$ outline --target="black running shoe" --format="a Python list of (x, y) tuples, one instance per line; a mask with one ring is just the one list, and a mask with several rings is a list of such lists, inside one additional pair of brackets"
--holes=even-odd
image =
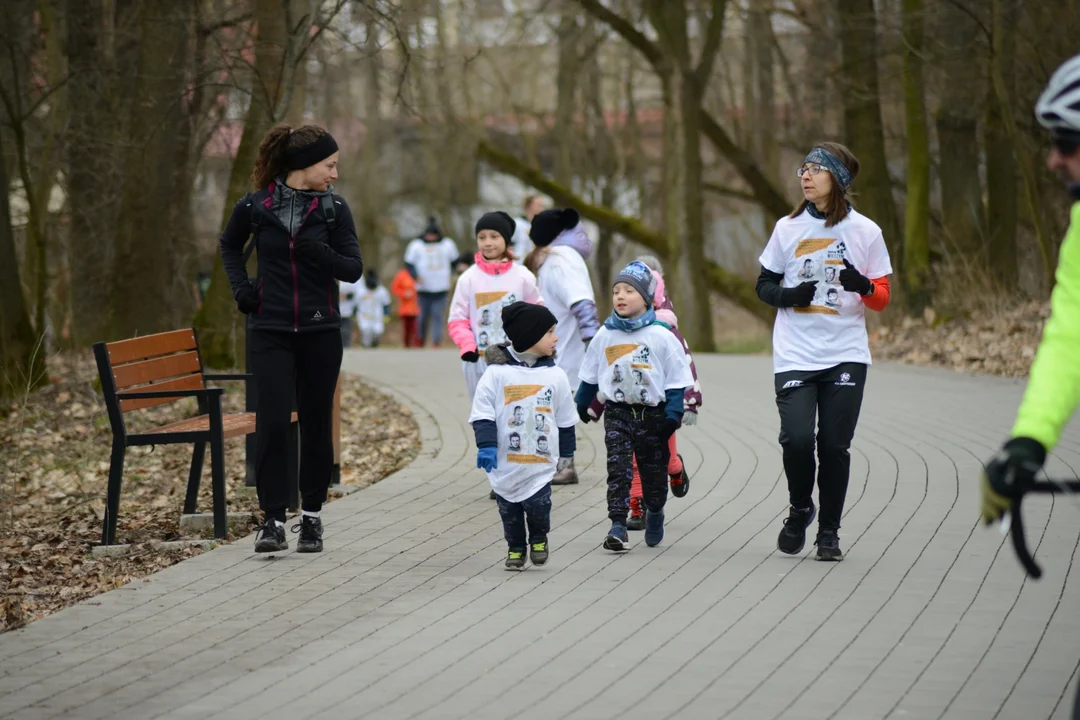
[(524, 569), (526, 553), (525, 549), (514, 549), (512, 548), (508, 550), (508, 555), (504, 565), (506, 570), (516, 571), (520, 571)]
[(682, 498), (686, 496), (689, 490), (690, 482), (690, 478), (684, 461), (680, 453), (678, 456), (683, 469), (678, 475), (669, 475), (669, 481), (672, 494), (678, 498)]
[(839, 546), (838, 533), (833, 530), (819, 530), (815, 543), (817, 550), (815, 559), (819, 561), (836, 562), (842, 561), (844, 558)]
[(299, 532), (299, 538), (297, 544), (297, 553), (315, 553), (323, 551), (323, 543), (322, 538), (323, 530), (320, 517), (302, 516), (301, 522), (293, 525), (291, 531), (295, 533)]
[(789, 517), (784, 520), (784, 526), (778, 537), (778, 548), (781, 552), (792, 555), (800, 553), (805, 546), (806, 534), (806, 529), (816, 516), (816, 508), (811, 500), (810, 508), (801, 509), (790, 508)]
[(284, 525), (268, 518), (265, 524), (256, 528), (257, 532), (255, 546), (255, 553), (266, 553), (283, 551), (288, 550), (288, 544), (286, 538)]
[(489, 497), (490, 500), (496, 500), (496, 494), (493, 488), (490, 492)]
[(549, 555), (547, 539), (530, 542), (530, 560), (534, 565), (541, 566), (547, 562)]

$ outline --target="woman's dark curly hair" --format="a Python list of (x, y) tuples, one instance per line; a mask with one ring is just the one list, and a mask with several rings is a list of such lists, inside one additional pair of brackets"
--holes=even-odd
[(301, 149), (311, 144), (323, 136), (329, 134), (327, 130), (313, 125), (305, 125), (295, 129), (285, 124), (279, 124), (270, 130), (262, 140), (251, 176), (252, 183), (256, 189), (266, 188), (275, 178), (286, 174), (285, 156), (288, 151)]

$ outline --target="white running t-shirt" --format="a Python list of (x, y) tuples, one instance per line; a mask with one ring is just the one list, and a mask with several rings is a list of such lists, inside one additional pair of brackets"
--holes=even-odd
[(451, 238), (444, 238), (431, 244), (421, 239), (412, 240), (405, 251), (404, 262), (415, 267), (417, 272), (416, 289), (420, 292), (446, 292), (450, 290), (452, 265), (459, 255), (458, 248)]
[(804, 308), (782, 308), (777, 311), (773, 335), (774, 372), (823, 370), (845, 362), (871, 364), (862, 297), (856, 293), (844, 291), (838, 279), (846, 258), (863, 276), (876, 280), (893, 272), (881, 229), (870, 219), (853, 210), (842, 222), (831, 228), (805, 211), (796, 217), (779, 219), (759, 262), (765, 269), (783, 276), (782, 287), (794, 287), (808, 280), (818, 280), (818, 285), (811, 306)]
[(585, 344), (580, 333), (577, 320), (570, 308), (577, 303), (584, 300), (596, 302), (587, 266), (581, 255), (571, 246), (553, 246), (539, 270), (537, 276), (540, 291), (546, 304), (557, 320), (556, 332), (558, 339), (556, 347), (556, 364), (564, 369), (575, 392), (578, 379), (578, 371), (585, 356)]
[(674, 335), (666, 326), (654, 324), (633, 332), (616, 330), (603, 326), (591, 342), (578, 376), (581, 382), (600, 385), (598, 396), (601, 402), (611, 401), (636, 405), (658, 406), (666, 402), (665, 390), (686, 388), (695, 385), (686, 352)]
[(550, 482), (555, 473), (560, 455), (559, 428), (575, 427), (578, 418), (566, 374), (556, 366), (530, 367), (506, 365), (491, 365), (484, 374), (477, 385), (469, 421), (490, 420), (496, 423), (498, 434), (498, 467), (488, 474), (492, 490), (508, 501), (513, 503), (525, 501)]

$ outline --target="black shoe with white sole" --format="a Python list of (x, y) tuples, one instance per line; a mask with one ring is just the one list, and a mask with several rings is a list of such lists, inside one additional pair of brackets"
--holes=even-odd
[(267, 519), (265, 524), (257, 528), (257, 534), (255, 544), (255, 553), (263, 553), (278, 552), (288, 550), (288, 543), (286, 539), (284, 524), (271, 519)]

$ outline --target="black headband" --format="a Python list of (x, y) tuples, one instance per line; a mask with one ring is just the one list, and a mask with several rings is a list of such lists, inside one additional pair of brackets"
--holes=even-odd
[(327, 133), (320, 136), (313, 142), (300, 148), (286, 151), (285, 158), (286, 170), (296, 170), (310, 167), (332, 155), (340, 149), (331, 134)]

